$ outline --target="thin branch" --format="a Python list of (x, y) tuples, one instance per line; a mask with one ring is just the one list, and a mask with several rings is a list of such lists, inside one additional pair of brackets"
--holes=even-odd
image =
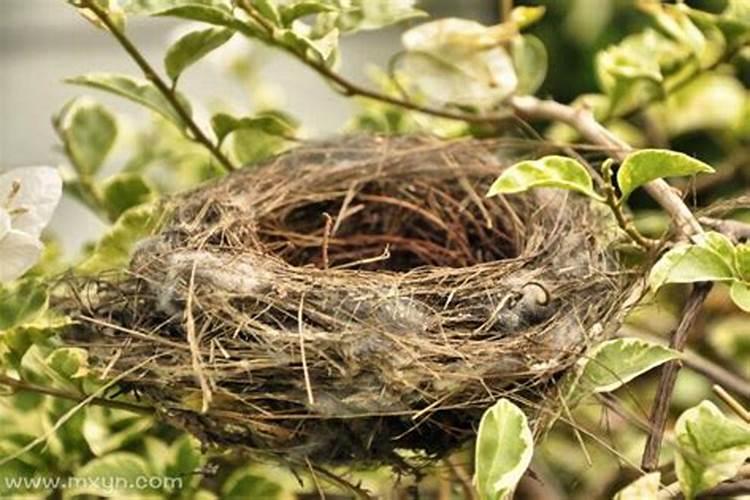
[[(596, 120), (591, 110), (586, 108), (576, 108), (550, 100), (541, 100), (532, 96), (515, 96), (510, 99), (509, 103), (519, 117), (526, 120), (548, 120), (561, 122), (575, 128), (586, 140), (610, 149), (610, 156), (622, 162), (633, 149), (627, 143), (618, 138)], [(664, 179), (658, 179), (645, 184), (644, 188), (670, 215), (680, 232), (687, 236), (692, 236), (702, 233), (703, 229), (698, 221), (676, 191)]]
[(135, 46), (115, 24), (104, 9), (99, 6), (95, 0), (81, 0), (80, 6), (91, 11), (111, 33), (142, 71), (146, 79), (152, 82), (157, 89), (169, 103), (191, 133), (191, 139), (203, 145), (228, 172), (237, 169), (214, 143), (210, 140), (193, 120), (189, 113), (180, 102), (174, 90), (161, 79), (157, 73)]
[(714, 385), (712, 388), (718, 397), (736, 414), (747, 423), (750, 423), (750, 412), (738, 401), (732, 396), (722, 387), (718, 385)]
[(0, 384), (11, 388), (16, 391), (30, 392), (64, 399), (79, 403), (86, 401), (98, 406), (124, 410), (146, 415), (152, 415), (156, 413), (155, 409), (153, 408), (124, 401), (113, 400), (101, 397), (93, 397), (83, 394), (77, 394), (49, 387), (37, 385), (0, 374)]
[[(675, 360), (663, 365), (654, 405), (649, 419), (651, 427), (647, 442), (643, 454), (641, 468), (650, 473), (658, 468), (659, 458), (672, 394), (681, 365), (681, 361)], [(712, 287), (712, 283), (696, 283), (683, 310), (681, 320), (670, 341), (670, 347), (675, 350), (682, 351), (686, 343), (688, 334), (695, 322), (705, 299)]]
[(611, 165), (613, 160), (609, 159), (604, 162), (602, 167), (602, 171), (604, 178), (602, 189), (605, 195), (605, 202), (608, 205), (621, 229), (637, 244), (647, 250), (655, 247), (655, 242), (645, 237), (638, 231), (633, 222), (627, 219), (623, 211), (622, 204), (618, 202), (612, 178), (613, 175)]

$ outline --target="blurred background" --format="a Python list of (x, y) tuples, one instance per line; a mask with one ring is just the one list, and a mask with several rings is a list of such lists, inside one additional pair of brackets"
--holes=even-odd
[[(0, 171), (26, 165), (58, 165), (64, 157), (55, 146), (58, 142), (51, 124), (51, 118), (69, 99), (82, 94), (92, 94), (135, 127), (150, 117), (140, 107), (114, 97), (62, 83), (65, 78), (92, 72), (108, 72), (138, 75), (138, 70), (108, 34), (94, 28), (62, 0), (3, 0), (0, 20)], [(260, 62), (258, 80), (263, 82), (263, 97), (300, 120), (308, 137), (328, 136), (341, 129), (351, 114), (353, 102), (336, 95), (315, 73), (288, 57), (272, 57), (272, 51), (254, 44), (252, 57)], [(221, 77), (237, 53), (251, 46), (250, 42), (236, 37), (233, 43), (217, 51), (186, 74), (180, 86), (195, 102), (210, 106), (219, 102), (239, 114), (249, 107), (247, 90), (234, 79)], [(385, 66), (390, 56), (400, 49), (399, 31), (392, 29), (359, 34), (344, 39), (341, 72), (359, 82), (367, 82), (366, 71), (369, 65)], [(185, 31), (185, 24), (172, 19), (134, 18), (129, 23), (129, 35), (150, 61), (158, 62), (171, 42)], [(78, 249), (82, 243), (98, 234), (104, 226), (89, 212), (68, 198), (63, 203), (51, 226), (68, 251)], [(497, 17), (497, 2), (481, 0), (460, 1), (428, 1), (423, 5), (435, 16), (450, 15), (490, 22)], [(205, 109), (197, 108), (198, 118), (206, 126), (208, 114)]]

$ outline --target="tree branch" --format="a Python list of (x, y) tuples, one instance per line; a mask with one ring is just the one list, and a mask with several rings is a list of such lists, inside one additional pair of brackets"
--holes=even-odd
[(11, 388), (16, 391), (30, 392), (47, 395), (80, 403), (88, 400), (92, 404), (109, 408), (125, 410), (136, 413), (150, 415), (156, 413), (153, 408), (124, 401), (113, 400), (101, 397), (92, 397), (84, 394), (80, 395), (50, 387), (42, 386), (16, 379), (0, 374), (0, 384)]
[[(634, 149), (618, 138), (596, 120), (591, 110), (586, 108), (576, 108), (550, 100), (541, 100), (532, 96), (515, 96), (510, 99), (509, 103), (519, 117), (528, 121), (541, 120), (557, 121), (570, 126), (578, 131), (582, 137), (591, 142), (607, 148), (611, 157), (621, 162)], [(703, 232), (701, 225), (674, 189), (664, 179), (658, 179), (645, 184), (644, 188), (669, 214), (680, 232), (686, 236), (693, 236)]]
[[(667, 363), (661, 368), (661, 375), (654, 404), (649, 420), (651, 427), (642, 459), (641, 467), (648, 472), (658, 469), (659, 458), (671, 400), (671, 396), (676, 382), (677, 376), (682, 364), (680, 360), (675, 360)], [(683, 351), (689, 332), (696, 320), (706, 297), (712, 288), (712, 283), (696, 283), (683, 310), (681, 321), (671, 338), (670, 347), (678, 351)]]
[(169, 103), (178, 115), (192, 135), (191, 139), (203, 145), (228, 172), (237, 169), (222, 152), (219, 147), (210, 140), (193, 120), (188, 112), (180, 102), (171, 86), (167, 85), (134, 45), (116, 25), (111, 19), (106, 11), (99, 6), (95, 0), (81, 0), (78, 5), (91, 11), (107, 28), (122, 47), (142, 71), (146, 79), (152, 82), (157, 89)]

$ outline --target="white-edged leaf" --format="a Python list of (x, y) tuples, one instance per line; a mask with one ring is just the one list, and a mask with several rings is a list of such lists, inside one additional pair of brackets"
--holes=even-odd
[(491, 186), (487, 196), (516, 193), (539, 187), (550, 187), (576, 191), (596, 200), (603, 201), (603, 197), (594, 191), (592, 178), (584, 166), (574, 159), (560, 156), (549, 156), (536, 160), (529, 160), (518, 163), (505, 170)]
[(714, 404), (708, 401), (703, 401), (698, 405), (683, 412), (675, 423), (676, 448), (675, 469), (682, 492), (688, 498), (694, 498), (696, 494), (714, 486), (724, 480), (734, 476), (742, 465), (750, 456), (750, 425), (727, 418)]
[(510, 499), (519, 481), (531, 462), (534, 448), (533, 438), (525, 413), (507, 399), (501, 399), (485, 412), (481, 420), (477, 436), (475, 455), (475, 465), (476, 469), (475, 482), (481, 498), (485, 500), (499, 500)]
[(680, 152), (657, 149), (643, 149), (630, 154), (626, 158), (618, 171), (617, 178), (623, 199), (627, 199), (630, 194), (637, 188), (656, 179), (661, 178), (680, 176), (688, 176), (700, 173), (713, 173), (714, 169), (705, 163)]
[(101, 186), (101, 195), (110, 220), (116, 221), (122, 213), (131, 208), (154, 200), (156, 196), (155, 191), (147, 181), (142, 174), (130, 172), (122, 172), (106, 179)]
[(642, 476), (621, 490), (614, 496), (614, 500), (637, 500), (656, 499), (661, 483), (661, 473), (657, 471)]
[(750, 283), (750, 244), (745, 243), (743, 244), (738, 244), (735, 248), (735, 268), (739, 278)]
[[(128, 76), (108, 73), (93, 73), (66, 79), (67, 83), (85, 86), (109, 92), (140, 104), (163, 116), (179, 127), (184, 127), (183, 121), (172, 105), (152, 83), (145, 80), (132, 78)], [(187, 100), (178, 94), (178, 99), (183, 109), (190, 115), (190, 106)]]
[(594, 347), (578, 363), (576, 378), (573, 385), (569, 390), (568, 399), (574, 403), (587, 394), (607, 392), (613, 391), (646, 372), (670, 360), (677, 358), (680, 354), (675, 351), (657, 343), (635, 338), (622, 338), (606, 341)]
[(97, 173), (114, 145), (117, 135), (117, 123), (114, 115), (102, 105), (86, 97), (74, 99), (65, 105), (55, 120), (55, 124), (65, 142), (66, 148), (71, 157), (71, 162), (81, 177), (92, 176)]
[(733, 302), (741, 309), (746, 312), (750, 313), (750, 284), (746, 282), (736, 280), (732, 282), (730, 289), (730, 295)]
[(167, 74), (173, 81), (177, 80), (183, 71), (191, 65), (195, 63), (212, 51), (218, 48), (228, 41), (234, 34), (233, 30), (221, 28), (208, 28), (190, 32), (178, 39), (168, 50), (165, 56), (164, 64)]
[(663, 255), (651, 269), (648, 280), (650, 288), (655, 291), (665, 284), (672, 283), (691, 283), (705, 281), (730, 281), (735, 279), (735, 271), (733, 267), (733, 250), (726, 237), (717, 233), (706, 233), (697, 244), (680, 243)]
[(288, 119), (276, 113), (267, 112), (257, 114), (256, 116), (239, 118), (223, 113), (218, 113), (212, 117), (211, 122), (214, 131), (220, 144), (230, 134), (238, 130), (249, 129), (259, 131), (269, 135), (284, 136), (293, 134), (296, 125)]
[(163, 214), (156, 202), (142, 204), (125, 211), (97, 243), (92, 254), (77, 269), (83, 273), (92, 273), (121, 268), (127, 265), (137, 242), (153, 233), (161, 223)]

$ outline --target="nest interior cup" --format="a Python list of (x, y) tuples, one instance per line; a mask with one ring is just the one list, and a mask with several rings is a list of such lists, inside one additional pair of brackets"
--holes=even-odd
[(426, 137), (355, 136), (308, 144), (166, 202), (170, 214), (160, 232), (139, 245), (126, 275), (86, 285), (95, 288), (82, 308), (97, 323), (85, 323), (68, 341), (87, 344), (94, 360), (114, 375), (127, 372), (122, 384), (138, 390), (168, 422), (188, 430), (206, 442), (319, 463), (402, 463), (404, 456), (438, 457), (474, 436), (481, 412), (499, 397), (513, 397), (539, 416), (551, 403), (543, 396), (590, 342), (611, 329), (624, 288), (615, 261), (600, 239), (601, 218), (584, 199), (562, 191), (538, 190), (521, 195), (484, 197), (491, 183), (511, 162), (512, 152), (499, 141), (461, 140), (448, 142)]

